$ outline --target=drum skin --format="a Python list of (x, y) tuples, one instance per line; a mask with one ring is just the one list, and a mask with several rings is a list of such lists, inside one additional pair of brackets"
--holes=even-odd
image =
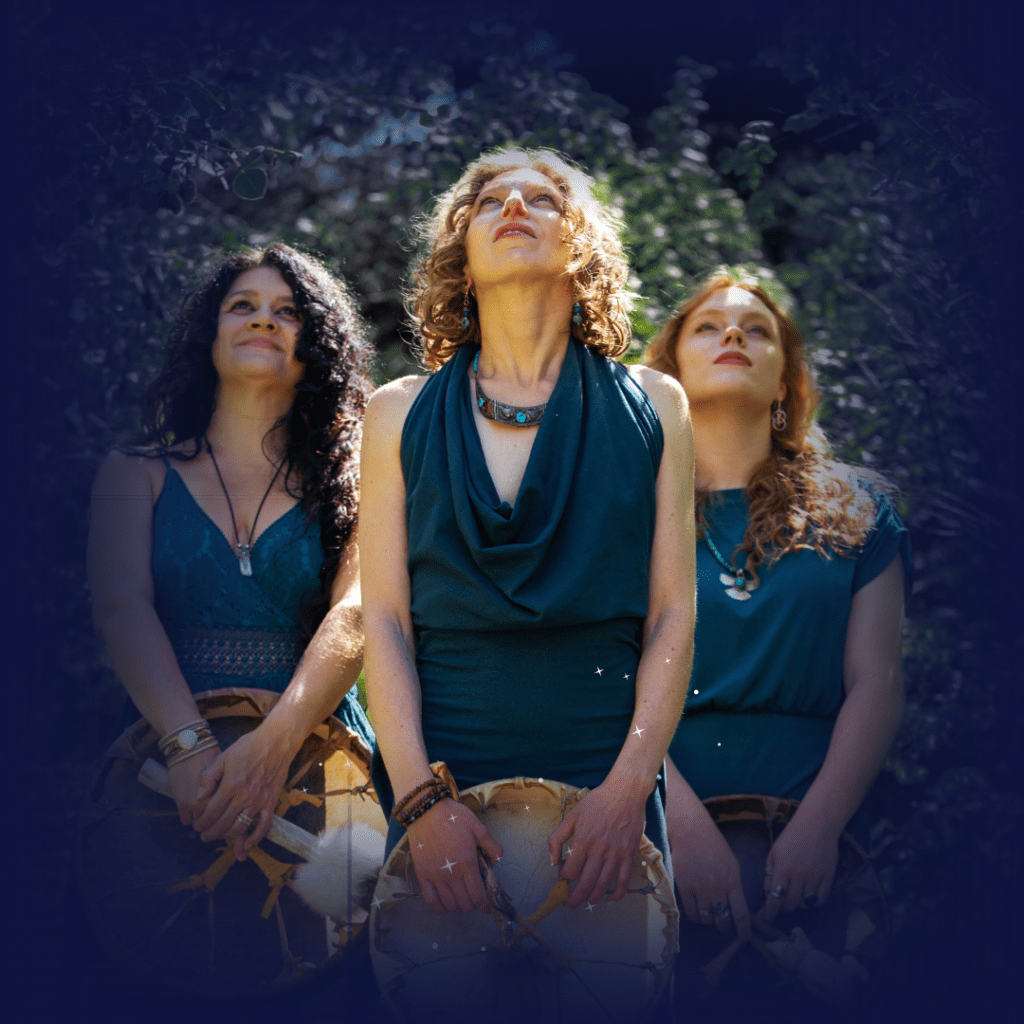
[[(890, 929), (884, 890), (872, 864), (856, 841), (846, 832), (840, 838), (837, 868), (830, 896), (823, 906), (779, 912), (773, 926), (789, 940), (795, 927), (801, 930), (810, 944), (837, 964), (845, 957), (855, 957), (858, 980), (846, 987), (845, 1001), (864, 989), (862, 982), (875, 975), (884, 963)], [(773, 842), (794, 814), (800, 802), (756, 795), (734, 795), (709, 799), (704, 804), (740, 863), (745, 900), (752, 915), (763, 906), (765, 862)], [(828, 1012), (825, 1000), (840, 1001), (840, 994), (831, 984), (817, 985), (809, 973), (778, 969), (754, 944), (739, 950), (720, 974), (714, 997), (716, 1001), (761, 999), (769, 990), (777, 1001), (788, 986), (794, 998)], [(736, 937), (733, 929), (723, 934), (711, 926), (691, 923), (682, 913), (676, 976), (676, 1001), (711, 993), (706, 968)]]
[[(627, 895), (621, 901), (569, 909), (561, 904), (535, 923), (538, 939), (509, 923), (508, 916), (477, 911), (436, 914), (420, 898), (406, 835), (392, 852), (381, 874), (371, 910), (370, 943), (372, 961), (383, 1001), (397, 1019), (412, 1024), (426, 1021), (543, 1024), (582, 1020), (636, 1024), (662, 999), (671, 975), (677, 940), (677, 913), (670, 880), (660, 853), (644, 836), (633, 866)], [(460, 802), (474, 812), (505, 849), (492, 873), (519, 912), (528, 917), (540, 908), (558, 881), (559, 866), (551, 866), (546, 839), (587, 791), (548, 780), (514, 778), (474, 787), (460, 794)]]
[[(81, 808), (75, 853), (77, 879), (85, 911), (99, 937), (135, 977), (208, 995), (231, 998), (259, 996), (291, 987), (337, 963), (368, 915), (356, 907), (349, 926), (312, 911), (290, 887), (290, 874), (299, 858), (265, 838), (245, 862), (237, 862), (222, 841), (206, 843), (180, 822), (174, 802), (138, 782), (139, 769), (149, 756), (162, 763), (155, 730), (141, 719), (114, 743), (101, 760)], [(383, 833), (387, 827), (369, 781), (370, 752), (361, 737), (331, 717), (312, 732), (293, 761), (276, 813), (315, 835), (329, 826), (360, 820)], [(258, 725), (280, 696), (265, 690), (237, 688), (196, 694), (197, 705), (223, 748)]]

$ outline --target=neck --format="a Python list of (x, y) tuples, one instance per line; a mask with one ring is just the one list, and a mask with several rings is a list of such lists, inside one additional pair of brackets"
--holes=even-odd
[(771, 453), (771, 429), (770, 410), (751, 410), (749, 406), (739, 408), (718, 401), (691, 405), (691, 415), (694, 440), (696, 471), (696, 486), (703, 490), (722, 490), (747, 487), (754, 471)]
[(294, 398), (294, 392), (284, 397), (278, 389), (272, 392), (233, 387), (223, 382), (219, 387), (214, 411), (206, 432), (210, 444), (218, 454), (225, 453), (238, 462), (253, 463), (270, 460), (275, 463), (283, 456), (286, 439), (283, 429), (274, 430), (274, 426), (288, 411)]
[(556, 380), (569, 342), (572, 299), (567, 277), (553, 282), (549, 279), (533, 282), (493, 285), (478, 291), (477, 301), (481, 332), (480, 372), (483, 379), (495, 377), (516, 387), (528, 390), (544, 381)]

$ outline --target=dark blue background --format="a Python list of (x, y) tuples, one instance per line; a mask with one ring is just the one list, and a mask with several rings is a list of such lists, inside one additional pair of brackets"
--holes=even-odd
[[(145, 12), (139, 6), (26, 4), (15, 18), (4, 57), (16, 84), (8, 96), (5, 162), (8, 175), (3, 237), (8, 256), (3, 290), (6, 298), (2, 406), (11, 436), (5, 486), (5, 621), (9, 672), (3, 747), (14, 756), (8, 770), (8, 849), (16, 868), (6, 876), (8, 905), (23, 913), (7, 938), (27, 955), (10, 992), (28, 1013), (52, 1020), (57, 1007), (89, 1019), (100, 1014), (206, 1020), (212, 1009), (183, 1000), (179, 1007), (144, 1006), (112, 991), (105, 1000), (75, 968), (94, 941), (88, 933), (37, 914), (32, 866), (49, 844), (62, 842), (69, 823), (35, 801), (32, 781), (47, 770), (48, 754), (74, 726), (53, 702), (48, 682), (60, 673), (50, 624), (35, 612), (42, 596), (65, 584), (52, 572), (69, 524), (50, 521), (33, 491), (33, 445), (40, 436), (60, 439), (63, 414), (39, 380), (47, 364), (49, 340), (60, 336), (70, 297), (49, 308), (53, 284), (33, 251), (35, 191), (43, 161), (74, 163), (78, 123), (56, 133), (23, 118), (22, 90), (45, 93), (55, 81), (80, 83), (83, 103), (103, 61), (139, 48), (161, 49), (211, 32), (224, 8), (243, 13), (243, 32), (314, 37), (327, 26), (386, 33), (387, 19), (349, 5), (287, 2), (279, 6), (173, 3)], [(658, 4), (629, 0), (620, 4), (462, 4), (469, 17), (495, 16), (550, 32), (575, 61), (569, 67), (631, 109), (628, 120), (637, 131), (670, 84), (676, 57), (684, 53), (706, 63), (732, 62), (743, 74), (718, 76), (704, 94), (716, 119), (742, 124), (774, 108), (795, 109), (801, 90), (748, 65), (755, 52), (774, 39), (782, 19), (800, 11), (801, 4)], [(1000, 1019), (1011, 1005), (1011, 980), (1019, 964), (1024, 924), (1019, 878), (964, 877), (947, 915), (900, 937), (915, 950), (902, 958), (904, 976), (891, 980), (872, 1016), (878, 1020)], [(964, 83), (999, 112), (1006, 129), (1006, 174), (1013, 184), (1018, 163), (1020, 39), (992, 0), (967, 5), (885, 4), (904, 40), (941, 54)], [(1010, 493), (1020, 494), (1019, 422), (1024, 296), (991, 294), (991, 393), (999, 404), (1006, 430), (982, 454), (1002, 474)], [(1023, 628), (1015, 589), (1021, 570), (1020, 512), (1016, 508), (991, 510), (1006, 524), (1006, 562), (992, 566), (993, 586), (1006, 586), (1005, 648), (990, 651), (993, 666), (1015, 655)], [(1021, 693), (1002, 692), (988, 766), (1000, 789), (1013, 793), (1020, 765)], [(836, 33), (873, 30), (879, 10), (860, 3), (836, 22)], [(1004, 260), (1021, 266), (1020, 202), (1007, 212)], [(27, 520), (44, 521), (53, 547), (23, 544)], [(284, 1005), (252, 1007), (254, 1019), (292, 1015)], [(719, 1017), (712, 1002), (691, 1009), (695, 1019)], [(42, 706), (53, 728), (40, 736), (36, 723)], [(766, 995), (763, 1017), (773, 1019), (771, 997)], [(475, 68), (459, 66), (469, 85)], [(844, 1019), (824, 1011), (820, 1020)]]

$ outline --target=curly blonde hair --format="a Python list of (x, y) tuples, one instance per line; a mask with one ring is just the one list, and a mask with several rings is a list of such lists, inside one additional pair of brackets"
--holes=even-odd
[(425, 255), (414, 268), (406, 305), (418, 329), (420, 356), (429, 370), (440, 368), (462, 345), (480, 345), (479, 319), (472, 315), (470, 329), (464, 330), (461, 325), (465, 289), (466, 235), (475, 199), (486, 184), (501, 173), (518, 168), (528, 168), (547, 175), (564, 198), (564, 239), (572, 251), (568, 269), (574, 280), (574, 302), (582, 306), (582, 323), (571, 327), (574, 337), (612, 359), (627, 352), (632, 334), (628, 313), (633, 297), (627, 288), (628, 268), (620, 242), (621, 222), (595, 195), (593, 178), (554, 151), (502, 147), (483, 154), (468, 165), (458, 181), (438, 198), (434, 210), (419, 221), (418, 233)]
[[(756, 567), (767, 559), (769, 567), (786, 553), (807, 548), (828, 559), (831, 552), (851, 556), (864, 543), (874, 524), (876, 506), (872, 491), (893, 495), (893, 487), (876, 473), (849, 466), (834, 459), (827, 438), (813, 420), (820, 398), (801, 334), (792, 315), (752, 274), (721, 267), (712, 272), (682, 304), (653, 340), (645, 353), (645, 364), (682, 380), (677, 359), (678, 339), (687, 317), (719, 290), (737, 286), (758, 297), (777, 319), (784, 356), (782, 379), (787, 391), (781, 405), (788, 421), (783, 431), (771, 430), (771, 454), (755, 469), (748, 484), (749, 516), (744, 538), (731, 555), (735, 565), (738, 552), (747, 551), (746, 567), (756, 575)], [(710, 491), (696, 491), (697, 532), (703, 532)]]

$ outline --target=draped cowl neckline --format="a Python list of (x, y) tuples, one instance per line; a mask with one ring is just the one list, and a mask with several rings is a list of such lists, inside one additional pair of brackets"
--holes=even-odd
[(476, 350), (464, 346), (423, 387), (407, 417), (402, 440), (402, 463), (406, 482), (414, 624), (441, 628), (471, 629), (568, 624), (625, 616), (644, 618), (647, 598), (647, 569), (654, 526), (654, 486), (663, 444), (660, 424), (650, 401), (625, 368), (573, 339), (569, 343), (556, 384), (536, 433), (514, 506), (500, 500), (485, 459), (474, 411), (469, 368)]
[(449, 470), (457, 522), (481, 570), (493, 579), (498, 574), (513, 592), (533, 564), (543, 561), (563, 517), (573, 479), (573, 466), (579, 449), (582, 421), (582, 378), (577, 354), (570, 345), (565, 354), (560, 372), (534, 439), (527, 465), (513, 507), (499, 498), (483, 451), (467, 371), (474, 351), (460, 350), (461, 364), (454, 367), (452, 386), (461, 390), (461, 400), (449, 401), (445, 409)]

